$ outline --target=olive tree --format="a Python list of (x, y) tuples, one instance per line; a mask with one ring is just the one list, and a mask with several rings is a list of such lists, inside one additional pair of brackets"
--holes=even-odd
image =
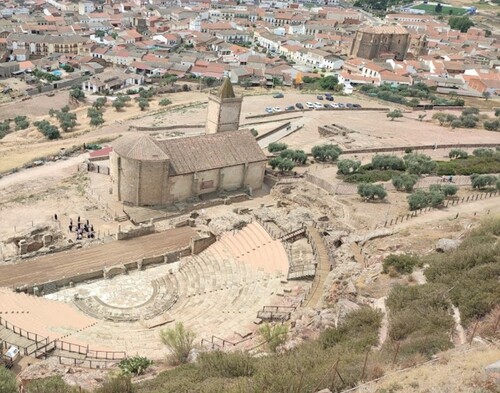
[(370, 183), (362, 183), (358, 185), (358, 194), (365, 200), (376, 200), (374, 199), (383, 200), (387, 195), (387, 193), (383, 186)]

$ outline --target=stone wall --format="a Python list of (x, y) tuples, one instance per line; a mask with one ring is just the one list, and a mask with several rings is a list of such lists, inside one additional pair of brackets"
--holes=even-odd
[(192, 237), (190, 246), (191, 248), (191, 252), (193, 255), (201, 253), (203, 251), (211, 245), (216, 242), (216, 238), (215, 235), (209, 232), (197, 238), (193, 238)]
[(155, 225), (151, 222), (147, 224), (140, 224), (139, 227), (130, 227), (123, 230), (119, 229), (116, 235), (116, 240), (124, 240), (151, 234), (155, 232)]

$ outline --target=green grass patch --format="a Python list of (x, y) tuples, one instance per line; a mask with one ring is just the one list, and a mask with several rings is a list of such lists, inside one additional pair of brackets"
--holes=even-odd
[(439, 14), (435, 11), (436, 5), (424, 4), (420, 4), (418, 5), (410, 8), (415, 9), (422, 10), (426, 11), (426, 14), (437, 15), (442, 15), (444, 16), (449, 15), (460, 16), (464, 15), (467, 11), (463, 8), (455, 7), (442, 4), (442, 10)]
[(400, 175), (404, 171), (388, 170), (369, 170), (361, 168), (358, 172), (343, 177), (343, 180), (348, 183), (366, 183), (383, 182), (391, 180), (394, 175)]
[(438, 166), (437, 175), (441, 176), (446, 175), (461, 175), (484, 174), (493, 174), (500, 173), (500, 155), (497, 151), (492, 157), (482, 157), (470, 156), (465, 159), (459, 159), (448, 161), (437, 161)]

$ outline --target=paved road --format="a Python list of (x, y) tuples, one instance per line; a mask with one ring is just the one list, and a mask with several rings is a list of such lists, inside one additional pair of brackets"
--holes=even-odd
[(106, 267), (139, 260), (141, 258), (159, 255), (188, 246), (191, 238), (196, 235), (196, 231), (189, 227), (183, 227), (128, 240), (117, 241), (82, 249), (76, 249), (47, 255), (17, 263), (18, 264), (0, 266), (0, 286), (9, 287), (27, 284), (42, 283), (87, 272), (98, 270)]

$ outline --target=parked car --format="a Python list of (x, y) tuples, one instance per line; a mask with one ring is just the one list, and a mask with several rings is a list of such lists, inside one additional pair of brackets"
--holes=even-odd
[(339, 108), (339, 104), (335, 103), (329, 105), (333, 106), (331, 107), (334, 108)]
[(347, 103), (346, 106), (348, 108), (353, 108), (353, 104), (351, 103)]
[(331, 95), (327, 96), (325, 95), (326, 100), (330, 101), (334, 101), (334, 97)]
[(304, 109), (304, 105), (301, 103), (296, 103), (295, 106), (297, 109)]
[(268, 107), (264, 110), (268, 113), (273, 113), (273, 108), (272, 107)]
[(280, 107), (274, 107), (273, 110), (275, 112), (281, 112), (282, 111)]
[(315, 107), (315, 105), (311, 102), (306, 102), (306, 104), (307, 108), (312, 109), (316, 108)]
[(340, 108), (344, 108), (347, 106), (345, 104), (341, 103), (339, 103), (338, 106)]
[(295, 110), (295, 106), (291, 105), (292, 106), (288, 106), (284, 109), (287, 111), (290, 111)]
[(273, 98), (283, 98), (284, 96), (284, 94), (282, 93), (275, 93), (273, 96)]
[(331, 104), (329, 103), (324, 105), (326, 106), (324, 107), (331, 109), (335, 108), (335, 107), (334, 105), (336, 104)]
[(324, 105), (322, 103), (316, 102), (315, 101), (314, 106), (317, 109), (323, 109), (324, 107)]
[(317, 99), (319, 100), (323, 100), (323, 96), (321, 95), (317, 95)]
[(356, 108), (361, 108), (361, 105), (359, 104), (353, 104), (353, 107)]

